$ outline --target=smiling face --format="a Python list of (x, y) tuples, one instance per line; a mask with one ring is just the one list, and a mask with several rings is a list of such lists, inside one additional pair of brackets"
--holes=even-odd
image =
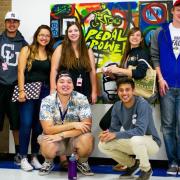
[(142, 40), (143, 40), (142, 35), (140, 31), (137, 31), (133, 33), (129, 36), (129, 40), (131, 47), (132, 48), (139, 47)]
[(38, 45), (45, 46), (48, 44), (49, 44), (51, 36), (50, 32), (48, 31), (50, 30), (45, 29), (41, 29), (37, 36), (37, 42), (40, 44)]
[(60, 76), (58, 80), (57, 81), (57, 91), (59, 95), (68, 96), (71, 94), (74, 88), (73, 83), (71, 77), (67, 76)]
[(12, 19), (9, 19), (5, 20), (5, 29), (8, 31), (6, 32), (11, 34), (12, 32), (12, 34), (17, 32), (18, 29), (20, 24), (20, 21)]
[(134, 104), (134, 88), (130, 85), (132, 84), (126, 83), (122, 84), (120, 84), (117, 90), (118, 95), (119, 97), (125, 105), (125, 106), (130, 107)]
[(78, 28), (74, 23), (73, 25), (69, 27), (67, 31), (68, 31), (68, 37), (71, 42), (78, 42), (80, 37), (80, 32)]

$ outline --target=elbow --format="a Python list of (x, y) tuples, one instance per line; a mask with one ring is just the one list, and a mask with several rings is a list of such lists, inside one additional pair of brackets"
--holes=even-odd
[(50, 128), (46, 128), (48, 129), (43, 129), (43, 133), (46, 135), (52, 135), (53, 134)]

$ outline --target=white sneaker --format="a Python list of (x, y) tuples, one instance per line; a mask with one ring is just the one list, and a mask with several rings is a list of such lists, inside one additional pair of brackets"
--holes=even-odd
[(23, 169), (25, 171), (32, 171), (33, 169), (33, 168), (30, 163), (29, 163), (27, 158), (23, 158), (22, 160), (21, 158), (21, 169)]
[(31, 161), (31, 165), (36, 169), (41, 169), (42, 167), (42, 166), (37, 158), (37, 157), (34, 156)]

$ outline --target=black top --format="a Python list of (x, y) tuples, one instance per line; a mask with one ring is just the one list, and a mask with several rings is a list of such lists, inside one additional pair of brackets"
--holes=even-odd
[(50, 79), (50, 62), (47, 58), (47, 60), (36, 60), (32, 62), (32, 69), (31, 67), (30, 71), (26, 72), (26, 82), (34, 82), (38, 81), (43, 82), (48, 85), (49, 85)]
[[(62, 66), (61, 66), (59, 70), (60, 71), (64, 70), (68, 70), (72, 76), (72, 78), (74, 86), (74, 90), (83, 94), (90, 100), (91, 90), (90, 76), (90, 72), (86, 72), (88, 71), (84, 68), (80, 67), (78, 69), (72, 68), (74, 69), (67, 69), (66, 67)], [(82, 86), (80, 87), (76, 85), (77, 81), (77, 77), (78, 78), (81, 77), (82, 79)]]
[(141, 79), (145, 77), (146, 76), (146, 72), (148, 67), (146, 63), (142, 61), (138, 61), (140, 60), (144, 60), (148, 62), (149, 63), (150, 58), (149, 54), (146, 50), (141, 48), (142, 47), (138, 47), (136, 48), (132, 48), (129, 53), (128, 56), (127, 63), (126, 63), (124, 68), (127, 68), (129, 65), (136, 66), (136, 69), (132, 70), (132, 78), (137, 79)]

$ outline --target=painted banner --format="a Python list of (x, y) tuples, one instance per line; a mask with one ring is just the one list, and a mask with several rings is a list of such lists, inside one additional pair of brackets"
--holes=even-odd
[[(124, 52), (126, 42), (128, 30), (135, 26), (139, 26), (144, 33), (146, 42), (149, 47), (150, 43), (150, 39), (151, 35), (155, 29), (171, 19), (170, 7), (172, 7), (172, 1), (148, 1), (121, 2), (99, 3), (91, 3), (69, 4), (55, 4), (51, 5), (50, 22), (53, 35), (57, 40), (58, 45), (62, 39), (67, 26), (67, 22), (77, 20), (81, 23), (84, 34), (88, 47), (93, 49), (95, 57), (96, 63), (96, 68), (100, 68), (105, 66), (111, 63), (115, 63), (119, 64), (121, 60), (122, 56)], [(112, 103), (116, 98), (116, 87), (114, 81), (105, 77), (101, 74), (98, 74), (99, 88), (99, 98), (98, 103)]]

